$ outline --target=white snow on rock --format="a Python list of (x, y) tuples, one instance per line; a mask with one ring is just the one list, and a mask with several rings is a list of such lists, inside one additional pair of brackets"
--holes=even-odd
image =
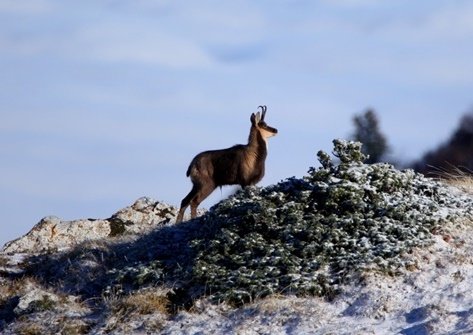
[(15, 314), (20, 315), (26, 313), (30, 313), (37, 309), (41, 310), (42, 309), (50, 308), (59, 301), (59, 297), (53, 294), (37, 288), (31, 287), (26, 294), (20, 298), (18, 304), (14, 310)]
[(151, 198), (144, 197), (137, 200), (134, 204), (119, 211), (108, 219), (85, 219), (70, 221), (63, 221), (59, 218), (54, 216), (45, 217), (37, 224), (26, 235), (8, 243), (3, 247), (3, 252), (11, 254), (16, 253), (39, 253), (49, 251), (60, 250), (66, 248), (70, 248), (86, 241), (98, 240), (110, 237), (125, 235), (144, 233), (152, 229), (175, 220), (177, 209), (173, 207), (151, 199)]
[(24, 236), (16, 240), (10, 242), (5, 245), (3, 251), (7, 253), (30, 252), (41, 252), (69, 247), (86, 240), (91, 240), (105, 238), (110, 234), (110, 225), (108, 221), (104, 220), (87, 220), (61, 221), (58, 217), (50, 216), (42, 219), (39, 223), (35, 225), (33, 229)]

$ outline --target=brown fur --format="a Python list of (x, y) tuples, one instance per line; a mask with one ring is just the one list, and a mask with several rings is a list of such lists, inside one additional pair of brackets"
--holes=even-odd
[(266, 106), (260, 106), (263, 111), (262, 117), (258, 111), (258, 114), (252, 114), (250, 119), (252, 124), (247, 145), (236, 145), (226, 149), (207, 151), (201, 153), (194, 157), (189, 166), (186, 175), (191, 178), (193, 185), (192, 189), (186, 197), (182, 200), (180, 210), (176, 222), (181, 222), (185, 211), (190, 204), (191, 209), (191, 218), (195, 218), (197, 213), (197, 208), (200, 203), (212, 193), (215, 188), (225, 185), (240, 185), (243, 187), (256, 184), (263, 178), (265, 170), (265, 160), (267, 156), (267, 139), (277, 133), (277, 129), (270, 127), (265, 123), (264, 119), (266, 111)]

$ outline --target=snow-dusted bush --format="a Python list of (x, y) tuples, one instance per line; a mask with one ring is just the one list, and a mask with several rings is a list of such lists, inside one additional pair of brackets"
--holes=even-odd
[(400, 171), (388, 164), (362, 164), (366, 157), (361, 153), (361, 143), (334, 139), (334, 154), (340, 162), (335, 163), (327, 153), (320, 151), (318, 157), (322, 167), (312, 168), (304, 178), (290, 178), (277, 184), (263, 188), (249, 187), (213, 207), (201, 220), (203, 234), (191, 242), (195, 252), (190, 274), (194, 282), (205, 286), (207, 290), (215, 299), (238, 303), (274, 293), (312, 294), (326, 296), (331, 296), (339, 290), (339, 285), (353, 277), (356, 272), (365, 269), (377, 269), (391, 273), (406, 265), (401, 256), (416, 247), (430, 244), (434, 233), (442, 230), (442, 224), (473, 211), (473, 201), (463, 196), (455, 196), (447, 186), (409, 170)]

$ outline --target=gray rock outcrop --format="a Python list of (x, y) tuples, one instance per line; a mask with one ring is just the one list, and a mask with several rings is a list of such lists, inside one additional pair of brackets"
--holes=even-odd
[(132, 205), (120, 210), (111, 217), (107, 219), (84, 219), (69, 221), (64, 221), (57, 217), (53, 216), (49, 216), (44, 218), (37, 224), (28, 233), (21, 237), (6, 244), (2, 251), (7, 254), (20, 253), (39, 253), (59, 250), (72, 247), (83, 242), (97, 240), (105, 238), (127, 235), (134, 235), (146, 232), (152, 229), (170, 222), (174, 222), (177, 210), (175, 207), (159, 202), (147, 197), (144, 197), (139, 199)]

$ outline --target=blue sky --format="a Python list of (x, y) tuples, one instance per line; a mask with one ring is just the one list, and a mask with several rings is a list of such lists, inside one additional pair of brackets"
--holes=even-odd
[[(375, 108), (392, 148), (392, 155), (406, 161), (417, 158), (447, 139), (462, 115), (472, 109), (473, 59), (473, 1), (384, 1), (380, 0), (260, 1), (245, 0), (225, 1), (102, 1), (0, 0), (0, 244), (25, 233), (44, 216), (55, 215), (67, 220), (90, 217), (105, 218), (142, 196), (148, 196), (177, 206), (191, 188), (185, 172), (192, 157), (202, 150), (222, 148), (247, 141), (251, 113), (262, 103), (268, 106), (267, 122), (281, 132), (270, 140), (267, 173), (261, 185), (271, 184), (290, 176), (300, 176), (316, 163), (315, 153), (320, 149), (330, 151), (332, 139), (349, 136), (353, 130), (351, 117), (367, 108)], [(203, 205), (208, 207), (230, 193), (232, 188), (216, 191)]]

